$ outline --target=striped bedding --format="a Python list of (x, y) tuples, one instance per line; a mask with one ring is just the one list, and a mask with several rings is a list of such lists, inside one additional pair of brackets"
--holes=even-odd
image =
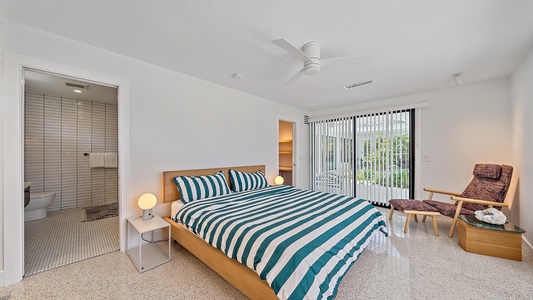
[(227, 255), (254, 270), (260, 278), (266, 280), (280, 299), (335, 299), (339, 282), (367, 245), (371, 236), (378, 230), (387, 235), (386, 225), (380, 212), (366, 201), (346, 196), (298, 189), (290, 186), (273, 186), (262, 189), (231, 194), (187, 203), (175, 214), (174, 221), (182, 224)]

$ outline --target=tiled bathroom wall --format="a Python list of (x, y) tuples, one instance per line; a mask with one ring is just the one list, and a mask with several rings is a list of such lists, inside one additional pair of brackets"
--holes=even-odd
[(56, 192), (56, 197), (53, 203), (49, 206), (49, 210), (54, 210), (108, 204), (118, 202), (118, 168), (89, 168), (89, 157), (83, 154), (88, 153), (118, 152), (118, 113), (116, 105), (108, 104), (94, 101), (84, 101), (46, 95), (40, 93), (26, 92), (25, 99), (25, 164), (25, 181), (32, 181), (31, 192), (38, 192), (45, 191)]

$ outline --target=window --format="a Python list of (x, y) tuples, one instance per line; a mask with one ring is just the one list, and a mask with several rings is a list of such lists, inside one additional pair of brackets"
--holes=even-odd
[(387, 205), (390, 198), (412, 198), (414, 189), (413, 183), (414, 157), (414, 109), (394, 111), (348, 117), (310, 123), (311, 163), (311, 189), (320, 191), (343, 194), (368, 200), (374, 203)]

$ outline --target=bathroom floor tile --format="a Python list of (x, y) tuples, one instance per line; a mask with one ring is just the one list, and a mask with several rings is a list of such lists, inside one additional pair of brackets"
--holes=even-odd
[(48, 217), (43, 219), (25, 222), (25, 276), (31, 275), (114, 251), (119, 250), (119, 224), (118, 217), (109, 218), (87, 222), (83, 222), (86, 218), (84, 209), (77, 208), (48, 212)]

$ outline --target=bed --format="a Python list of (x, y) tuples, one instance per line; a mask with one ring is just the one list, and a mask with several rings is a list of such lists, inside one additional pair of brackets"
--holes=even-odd
[[(181, 206), (176, 215), (164, 219), (171, 224), (171, 237), (251, 299), (331, 299), (335, 297), (340, 280), (366, 247), (372, 235), (380, 231), (387, 234), (383, 216), (365, 201), (344, 196), (304, 190), (286, 186), (272, 186), (194, 201)], [(213, 174), (222, 170), (228, 182), (229, 169), (251, 173), (260, 170), (264, 173), (264, 166), (247, 166), (240, 167), (164, 172), (164, 202), (172, 202), (181, 198), (174, 182), (176, 176), (196, 176)]]

